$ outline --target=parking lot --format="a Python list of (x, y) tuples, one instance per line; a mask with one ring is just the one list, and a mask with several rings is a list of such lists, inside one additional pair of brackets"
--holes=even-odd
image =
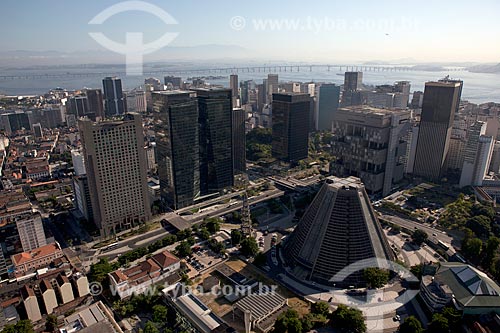
[[(225, 259), (225, 255), (220, 255), (215, 253), (208, 248), (208, 244), (204, 243), (205, 244), (199, 244), (193, 247), (193, 253), (186, 259), (188, 266), (191, 270), (190, 277), (199, 275), (201, 272), (205, 272)], [(231, 245), (225, 244), (227, 248)], [(227, 242), (227, 239), (222, 241)]]

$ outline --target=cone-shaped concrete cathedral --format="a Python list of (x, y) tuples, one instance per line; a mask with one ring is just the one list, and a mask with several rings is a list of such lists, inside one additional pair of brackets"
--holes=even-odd
[(315, 281), (319, 283), (338, 286), (363, 285), (362, 272), (364, 266), (354, 265), (346, 270), (342, 269), (361, 260), (373, 258), (393, 261), (393, 255), (363, 185), (359, 179), (354, 177), (344, 178), (328, 177), (326, 181), (308, 208), (294, 231), (285, 243), (283, 254), (288, 264), (292, 267), (294, 275), (299, 278)]

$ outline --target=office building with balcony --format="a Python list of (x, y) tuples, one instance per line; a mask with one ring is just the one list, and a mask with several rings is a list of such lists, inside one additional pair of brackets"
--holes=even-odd
[(407, 141), (411, 127), (410, 121), (411, 115), (409, 111), (379, 109), (366, 106), (353, 106), (339, 109), (335, 114), (333, 123), (332, 154), (337, 157), (330, 165), (330, 174), (340, 177), (355, 176), (361, 179), (368, 193), (382, 192), (383, 195), (387, 195), (395, 183), (399, 182), (404, 176), (407, 146)]

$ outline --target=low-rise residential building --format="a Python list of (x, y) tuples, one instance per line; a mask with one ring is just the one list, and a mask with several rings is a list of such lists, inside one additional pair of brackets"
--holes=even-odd
[(72, 281), (77, 297), (83, 297), (89, 294), (90, 293), (89, 288), (89, 284), (87, 276), (84, 275), (80, 273), (75, 273), (72, 277)]
[(65, 304), (70, 302), (74, 300), (74, 296), (72, 286), (69, 280), (66, 275), (61, 274), (56, 278), (57, 286), (57, 293), (59, 297), (61, 304)]
[(109, 274), (111, 291), (117, 294), (121, 299), (129, 297), (134, 294), (140, 294), (144, 292), (153, 285), (170, 277), (178, 272), (180, 268), (180, 260), (168, 251), (163, 251), (142, 262), (127, 269), (119, 269)]
[(21, 290), (21, 294), (23, 301), (23, 303), (28, 319), (32, 321), (32, 322), (36, 322), (42, 319), (39, 305), (35, 293), (32, 288), (28, 286), (24, 286)]
[(58, 307), (58, 304), (55, 290), (54, 289), (49, 281), (44, 279), (40, 284), (40, 286), (39, 286), (44, 306), (45, 306), (45, 310), (47, 314), (51, 314), (53, 313), (54, 309)]
[(14, 265), (16, 274), (25, 274), (29, 272), (33, 272), (40, 268), (43, 268), (48, 266), (56, 259), (63, 257), (64, 255), (58, 243), (53, 243), (34, 249), (30, 251), (17, 254), (11, 256), (12, 264)]

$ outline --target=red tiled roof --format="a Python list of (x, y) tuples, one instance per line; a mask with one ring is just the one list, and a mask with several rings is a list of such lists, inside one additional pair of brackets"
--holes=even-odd
[(20, 265), (33, 259), (39, 257), (44, 257), (55, 253), (56, 252), (61, 251), (59, 247), (56, 243), (53, 243), (34, 249), (32, 251), (16, 254), (12, 256), (12, 260), (14, 265)]
[(162, 252), (157, 254), (152, 257), (153, 260), (157, 262), (160, 266), (160, 267), (164, 269), (180, 261), (178, 258), (168, 251), (164, 251)]

